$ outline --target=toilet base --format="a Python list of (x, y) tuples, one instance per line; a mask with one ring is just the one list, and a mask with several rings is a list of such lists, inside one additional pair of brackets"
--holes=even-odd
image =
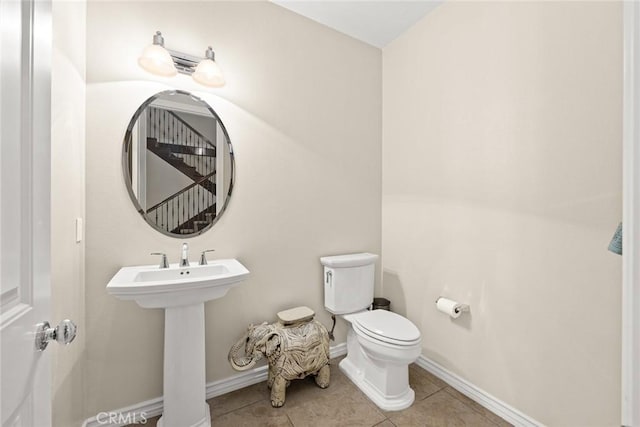
[(348, 356), (340, 362), (339, 367), (342, 372), (374, 403), (383, 410), (388, 411), (397, 411), (405, 409), (411, 406), (415, 398), (415, 393), (408, 385), (405, 390), (398, 395), (390, 396), (385, 395), (379, 390), (368, 382), (364, 375), (364, 371), (356, 366)]

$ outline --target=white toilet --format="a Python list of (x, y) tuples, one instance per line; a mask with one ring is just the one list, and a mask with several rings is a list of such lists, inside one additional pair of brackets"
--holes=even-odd
[(345, 255), (322, 257), (321, 262), (324, 266), (324, 282), (325, 308), (333, 314), (339, 315), (350, 323), (347, 339), (347, 356), (340, 363), (339, 367), (377, 406), (384, 410), (401, 410), (410, 406), (414, 400), (414, 392), (408, 385), (408, 365), (416, 360), (421, 353), (421, 338), (419, 330), (412, 322), (400, 315), (386, 310), (367, 310), (373, 301), (375, 264), (378, 256), (370, 253), (360, 253)]

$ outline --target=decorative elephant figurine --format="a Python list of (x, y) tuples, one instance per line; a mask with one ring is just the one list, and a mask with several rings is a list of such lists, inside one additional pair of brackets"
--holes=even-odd
[(229, 350), (228, 359), (231, 365), (235, 370), (244, 371), (252, 368), (263, 356), (267, 358), (269, 362), (268, 386), (271, 390), (271, 403), (273, 407), (281, 407), (285, 401), (286, 388), (292, 379), (302, 379), (309, 375), (314, 375), (316, 384), (322, 388), (328, 387), (330, 379), (329, 352), (329, 336), (327, 330), (320, 322), (313, 320), (304, 323), (286, 326), (279, 323), (269, 324), (265, 322), (256, 326), (250, 325), (246, 334)]

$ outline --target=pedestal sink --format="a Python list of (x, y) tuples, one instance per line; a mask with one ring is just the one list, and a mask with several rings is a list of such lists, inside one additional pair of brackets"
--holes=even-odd
[(205, 394), (205, 347), (204, 302), (223, 297), (230, 288), (247, 277), (250, 273), (240, 262), (234, 259), (210, 261), (208, 265), (184, 267), (173, 264), (161, 270), (157, 265), (125, 267), (121, 268), (111, 280), (107, 286), (108, 293), (122, 300), (133, 300), (143, 308), (165, 308), (164, 377), (164, 403), (163, 414), (158, 423), (159, 427), (207, 427), (211, 425), (210, 413)]

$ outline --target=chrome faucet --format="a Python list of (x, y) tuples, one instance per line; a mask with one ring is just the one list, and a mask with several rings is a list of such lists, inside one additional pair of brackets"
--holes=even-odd
[(202, 251), (200, 258), (199, 265), (207, 265), (208, 263), (208, 262), (206, 258), (206, 253), (216, 251), (213, 249), (208, 249), (210, 250), (206, 250)]
[(169, 268), (169, 265), (166, 254), (164, 253), (151, 253), (151, 255), (158, 255), (162, 257), (161, 260), (159, 267), (160, 269), (164, 269)]
[(180, 267), (189, 267), (188, 252), (188, 245), (187, 243), (183, 243), (182, 248), (182, 254), (180, 262)]

